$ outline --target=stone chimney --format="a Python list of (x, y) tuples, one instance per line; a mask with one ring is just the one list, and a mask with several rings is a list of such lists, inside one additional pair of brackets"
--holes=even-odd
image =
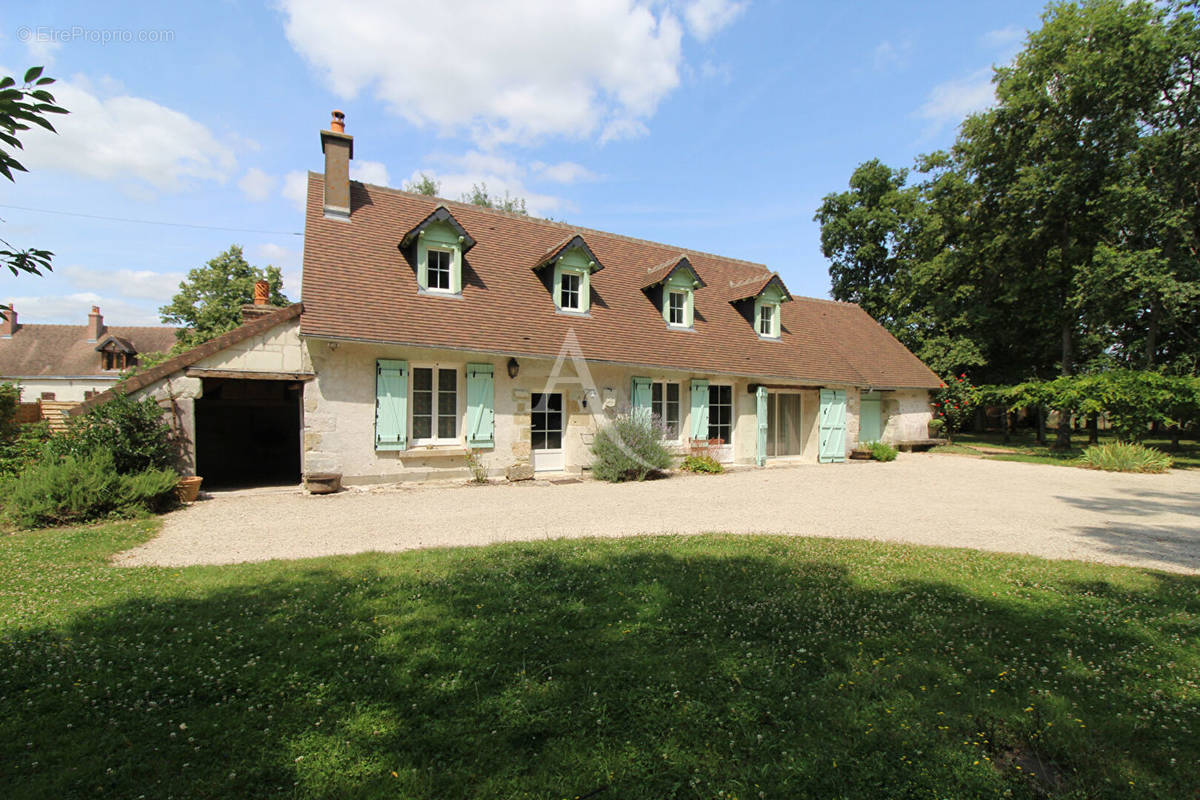
[(3, 312), (4, 318), (0, 323), (0, 338), (11, 338), (18, 327), (18, 319), (16, 309), (10, 304), (8, 309)]
[(322, 148), (325, 158), (324, 199), (324, 215), (329, 218), (350, 220), (349, 162), (353, 157), (353, 137), (345, 133), (344, 115), (341, 111), (333, 110), (330, 130), (324, 130), (320, 133)]
[(246, 323), (275, 312), (278, 308), (269, 304), (270, 290), (269, 282), (265, 280), (256, 281), (254, 288), (253, 303), (242, 305), (241, 314), (242, 325)]
[(87, 329), (88, 337), (87, 341), (92, 342), (97, 342), (106, 329), (98, 306), (93, 306), (88, 317), (88, 324)]

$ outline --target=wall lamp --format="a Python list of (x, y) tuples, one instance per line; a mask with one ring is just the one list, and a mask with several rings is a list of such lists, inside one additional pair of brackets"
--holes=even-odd
[(511, 357), (507, 363), (507, 374), (511, 379), (515, 379), (518, 377), (520, 366), (515, 357)]

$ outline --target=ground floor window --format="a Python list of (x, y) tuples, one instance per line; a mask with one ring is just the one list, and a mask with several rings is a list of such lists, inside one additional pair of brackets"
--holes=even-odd
[(531, 398), (532, 403), (531, 418), (531, 446), (533, 450), (559, 450), (562, 446), (563, 422), (563, 395), (559, 393), (532, 393)]
[(720, 439), (725, 444), (731, 444), (732, 424), (732, 387), (728, 385), (710, 385), (708, 389), (709, 395), (709, 422), (708, 439)]
[(675, 382), (656, 381), (652, 385), (652, 413), (663, 427), (665, 432), (665, 438), (672, 441), (679, 440), (680, 422), (680, 384)]
[(459, 416), (458, 409), (458, 370), (453, 368), (431, 367), (412, 367), (412, 413), (413, 439), (418, 443), (452, 442), (457, 441)]

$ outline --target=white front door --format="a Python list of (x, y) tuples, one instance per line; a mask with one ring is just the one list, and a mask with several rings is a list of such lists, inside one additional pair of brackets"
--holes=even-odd
[(559, 472), (564, 470), (565, 463), (563, 445), (564, 420), (563, 405), (563, 395), (559, 393), (533, 393), (531, 397), (532, 404), (531, 419), (531, 448), (533, 470), (540, 472)]

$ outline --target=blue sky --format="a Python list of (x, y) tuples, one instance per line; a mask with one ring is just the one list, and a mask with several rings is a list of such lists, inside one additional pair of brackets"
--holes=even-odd
[[(780, 272), (794, 294), (827, 297), (829, 282), (813, 214), (823, 195), (842, 189), (855, 165), (873, 157), (907, 167), (918, 154), (950, 145), (961, 116), (991, 102), (990, 66), (1010, 59), (1041, 15), (1042, 2), (801, 3), (776, 0), (429, 0), (281, 0), (275, 3), (38, 3), (0, 15), (0, 65), (8, 75), (40, 63), (57, 79), (56, 96), (73, 114), (58, 120), (59, 136), (29, 134), (23, 159), (30, 172), (0, 186), (0, 236), (18, 247), (38, 246), (55, 252), (55, 272), (46, 278), (0, 276), (0, 300), (12, 300), (23, 322), (84, 323), (89, 306), (99, 304), (109, 324), (152, 324), (186, 272), (237, 242), (255, 265), (281, 265), (289, 297), (300, 297), (303, 216), (297, 204), (298, 175), (323, 168), (318, 135), (333, 108), (343, 109), (356, 145), (352, 176), (398, 187), (422, 171), (439, 179), (451, 199), (477, 182), (527, 198), (531, 212), (576, 224), (768, 264)], [(13, 207), (232, 229), (242, 231), (148, 225), (22, 210)]]

